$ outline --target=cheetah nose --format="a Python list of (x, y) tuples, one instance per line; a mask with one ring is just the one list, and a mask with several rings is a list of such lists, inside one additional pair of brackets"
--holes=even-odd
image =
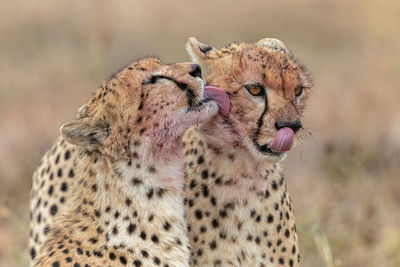
[(192, 77), (197, 78), (201, 78), (202, 73), (200, 65), (196, 64), (193, 64), (192, 69), (193, 70), (189, 73)]
[(293, 122), (286, 122), (288, 121), (280, 122), (276, 122), (275, 125), (276, 129), (279, 130), (286, 127), (291, 128), (295, 134), (300, 128), (301, 130), (302, 126), (301, 121), (297, 120)]

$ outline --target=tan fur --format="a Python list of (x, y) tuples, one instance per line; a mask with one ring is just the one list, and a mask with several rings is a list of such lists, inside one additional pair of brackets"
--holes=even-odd
[[(225, 48), (219, 49), (200, 43), (192, 37), (187, 44), (189, 55), (201, 65), (209, 84), (221, 87), (230, 94), (232, 106), (228, 119), (219, 117), (208, 125), (188, 131), (185, 137), (185, 154), (186, 174), (185, 203), (191, 230), (189, 234), (192, 250), (192, 265), (204, 266), (279, 266), (280, 253), (285, 265), (290, 266), (290, 259), (297, 266), (298, 249), (297, 242), (297, 235), (293, 230), (294, 220), (285, 181), (281, 179), (282, 174), (279, 162), (286, 156), (268, 156), (258, 153), (250, 141), (263, 108), (263, 101), (248, 94), (243, 85), (252, 82), (261, 82), (267, 89), (269, 109), (264, 119), (263, 126), (258, 139), (261, 144), (269, 142), (275, 134), (274, 121), (279, 118), (286, 120), (301, 118), (312, 84), (307, 75), (306, 70), (293, 59), (292, 55), (282, 42), (262, 39), (258, 45), (246, 44), (233, 44)], [(64, 210), (77, 180), (69, 177), (68, 173), (75, 170), (76, 162), (80, 160), (76, 147), (64, 142), (61, 137), (44, 157), (34, 176), (31, 198), (31, 225), (30, 244), (31, 256), (36, 254), (48, 236), (46, 230), (53, 225), (54, 218)], [(268, 217), (271, 213), (275, 223), (280, 220), (280, 212), (282, 212), (282, 222), (290, 231), (290, 239), (282, 238), (285, 231), (284, 226), (278, 235), (274, 229), (276, 224), (268, 225)], [(304, 93), (299, 100), (294, 101), (293, 90), (298, 83), (305, 87)], [(203, 213), (202, 221), (197, 221), (193, 212), (199, 208), (210, 211)], [(270, 197), (263, 200), (253, 192), (269, 191)], [(225, 211), (225, 205), (229, 220), (221, 220), (219, 211)], [(56, 215), (50, 215), (50, 207), (55, 204), (59, 207)], [(217, 243), (217, 249), (210, 252), (209, 243), (215, 239)], [(218, 227), (214, 229), (211, 220), (218, 215)], [(202, 172), (207, 167), (209, 178), (202, 179)], [(199, 232), (199, 226), (207, 226), (207, 234)], [(204, 163), (198, 164), (200, 154), (204, 156)], [(252, 216), (250, 205), (256, 210), (257, 215)], [(209, 52), (203, 54), (199, 49), (209, 48)], [(226, 235), (227, 242), (220, 241), (221, 235)], [(66, 183), (68, 190), (64, 191), (59, 189)], [(209, 190), (206, 198), (203, 194), (203, 188)], [(240, 231), (237, 228), (239, 220), (243, 222)], [(251, 241), (246, 240), (248, 232), (252, 234)], [(285, 193), (284, 205), (280, 204), (281, 198)], [(257, 236), (261, 239), (259, 247), (255, 240)], [(196, 185), (192, 191), (190, 184), (193, 180)], [(297, 134), (296, 140), (301, 139), (302, 131)], [(53, 193), (48, 195), (50, 186), (54, 187)], [(64, 155), (68, 150), (70, 157), (66, 160)], [(269, 239), (271, 243), (271, 248), (265, 248)], [(295, 246), (295, 254), (292, 253), (291, 243)], [(231, 201), (237, 203), (232, 211)], [(258, 214), (262, 223), (256, 224)], [(58, 170), (62, 170), (62, 175), (57, 177)], [(267, 230), (267, 237), (264, 236), (264, 226)], [(213, 186), (216, 182), (225, 186)], [(289, 206), (289, 218), (285, 215)], [(215, 207), (211, 197), (215, 197)], [(270, 188), (276, 185), (277, 191)], [(197, 234), (198, 242), (193, 241)], [(277, 246), (278, 239), (283, 243)], [(281, 252), (284, 246), (287, 253)], [(268, 176), (267, 181), (260, 178)], [(277, 201), (279, 209), (275, 211)], [(39, 213), (42, 219), (38, 222)], [(247, 208), (242, 205), (247, 202)]]
[[(201, 43), (192, 37), (187, 45), (189, 53), (196, 62), (211, 72), (206, 78), (207, 84), (223, 88), (231, 97), (231, 111), (225, 118), (219, 117), (206, 124), (190, 129), (183, 139), (185, 155), (185, 169), (186, 181), (184, 193), (191, 248), (191, 266), (297, 266), (300, 260), (293, 211), (285, 180), (279, 162), (285, 158), (285, 153), (263, 153), (256, 148), (255, 143), (262, 146), (271, 142), (277, 131), (275, 123), (279, 121), (293, 122), (301, 119), (311, 85), (305, 68), (298, 64), (281, 41), (277, 40), (265, 39), (255, 44), (232, 44), (225, 48), (217, 49)], [(251, 84), (257, 84), (265, 88), (265, 96), (252, 96), (244, 87)], [(294, 91), (299, 85), (305, 88), (302, 96), (296, 98)], [(296, 140), (302, 137), (301, 129), (296, 135)]]
[[(189, 256), (189, 247), (184, 216), (182, 192), (183, 187), (182, 154), (180, 150), (180, 141), (185, 131), (192, 125), (204, 122), (218, 113), (216, 102), (210, 101), (196, 108), (191, 103), (197, 104), (202, 100), (204, 83), (201, 78), (190, 74), (196, 64), (182, 63), (170, 65), (163, 65), (156, 59), (149, 58), (134, 63), (117, 74), (109, 81), (103, 84), (89, 102), (80, 109), (77, 119), (63, 125), (61, 129), (63, 139), (74, 145), (75, 159), (74, 174), (75, 184), (62, 211), (57, 209), (56, 215), (39, 254), (33, 261), (35, 266), (136, 266), (188, 266)], [(164, 77), (150, 82), (155, 75)], [(187, 94), (188, 90), (192, 90), (192, 97)], [(43, 204), (39, 203), (34, 212)]]

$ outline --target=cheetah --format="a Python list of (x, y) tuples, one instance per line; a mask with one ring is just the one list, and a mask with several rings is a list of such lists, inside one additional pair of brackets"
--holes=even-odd
[[(297, 266), (299, 257), (293, 212), (280, 164), (286, 154), (282, 152), (273, 153), (269, 146), (256, 146), (255, 140), (260, 144), (268, 144), (277, 131), (278, 122), (296, 122), (292, 126), (296, 131), (296, 140), (301, 139), (301, 128), (295, 117), (300, 117), (305, 107), (312, 85), (306, 68), (296, 62), (293, 56), (281, 41), (274, 39), (264, 39), (255, 44), (233, 44), (225, 48), (219, 49), (201, 43), (193, 38), (188, 42), (188, 49), (194, 60), (201, 65), (208, 83), (226, 89), (233, 102), (233, 108), (227, 117), (220, 116), (212, 123), (189, 130), (184, 138), (186, 183), (184, 190), (186, 195), (184, 201), (189, 223), (189, 240), (191, 244), (192, 265), (246, 266)], [(35, 258), (39, 249), (48, 237), (48, 232), (58, 214), (64, 210), (76, 181), (74, 176), (76, 163), (79, 159), (75, 148), (60, 138), (42, 159), (41, 164), (34, 174), (31, 194), (30, 225), (30, 250), (31, 258)], [(291, 133), (284, 129), (285, 135), (279, 135), (275, 143), (286, 136), (290, 137)], [(254, 188), (263, 193), (265, 198), (254, 196)], [(253, 200), (254, 210), (249, 208), (249, 200)], [(254, 171), (243, 172), (241, 167)], [(241, 173), (245, 174), (246, 179), (238, 177)], [(288, 229), (290, 238), (285, 237)], [(286, 149), (290, 143), (284, 142)], [(245, 249), (242, 254), (241, 243)], [(256, 187), (250, 185), (253, 180)]]
[[(165, 65), (155, 58), (147, 58), (135, 62), (116, 74), (108, 81), (104, 82), (88, 102), (79, 109), (77, 119), (65, 124), (60, 129), (63, 141), (74, 146), (73, 150), (78, 159), (74, 161), (73, 178), (76, 184), (63, 211), (55, 218), (53, 226), (48, 230), (48, 239), (43, 245), (38, 256), (34, 260), (34, 266), (165, 266), (189, 266), (189, 245), (187, 236), (182, 193), (184, 180), (183, 173), (183, 154), (181, 150), (181, 140), (184, 133), (190, 126), (205, 122), (220, 112), (225, 115), (229, 107), (229, 99), (225, 92), (213, 87), (205, 88), (199, 65), (194, 63), (180, 63)], [(57, 204), (51, 203), (49, 212), (56, 215)], [(67, 161), (71, 157), (66, 151), (63, 156)]]
[(292, 204), (282, 170), (281, 163), (292, 146), (298, 143), (304, 133), (302, 129), (301, 119), (312, 84), (307, 70), (294, 59), (293, 55), (282, 42), (276, 39), (263, 39), (255, 44), (233, 44), (220, 49), (202, 43), (190, 37), (187, 48), (194, 61), (202, 66), (203, 71), (207, 71), (206, 80), (207, 84), (221, 88), (230, 96), (231, 110), (226, 116), (216, 116), (211, 120), (187, 131), (183, 139), (185, 158), (184, 168), (185, 177), (184, 201), (191, 251), (190, 266), (265, 266), (299, 266), (300, 257)]

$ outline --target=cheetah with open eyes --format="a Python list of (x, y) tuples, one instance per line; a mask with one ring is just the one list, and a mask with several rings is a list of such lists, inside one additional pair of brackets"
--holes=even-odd
[(225, 113), (229, 106), (228, 96), (222, 91), (214, 88), (204, 88), (200, 67), (192, 63), (183, 63), (164, 65), (157, 59), (148, 58), (134, 63), (120, 72), (107, 82), (103, 83), (91, 100), (79, 110), (77, 119), (62, 126), (61, 131), (63, 140), (73, 145), (77, 156), (74, 169), (75, 188), (62, 212), (57, 215), (38, 256), (34, 260), (34, 266), (165, 266), (189, 266), (189, 245), (187, 237), (182, 195), (183, 185), (183, 155), (181, 151), (181, 139), (184, 133), (190, 126), (207, 121), (219, 112)]
[(184, 198), (191, 250), (191, 266), (298, 266), (300, 259), (293, 210), (280, 162), (285, 158), (285, 154), (302, 135), (301, 117), (312, 85), (306, 69), (295, 61), (292, 55), (281, 41), (274, 39), (264, 39), (255, 44), (232, 44), (226, 48), (218, 49), (201, 43), (192, 37), (187, 45), (189, 54), (209, 73), (206, 77), (207, 84), (224, 89), (230, 97), (231, 111), (225, 116), (218, 116), (208, 122), (187, 131), (183, 140), (185, 155), (185, 181)]
[[(226, 48), (218, 49), (200, 43), (195, 40), (189, 42), (189, 51), (197, 62), (210, 71), (206, 78), (211, 85), (216, 85), (227, 90), (233, 102), (233, 108), (228, 118), (219, 118), (215, 128), (207, 128), (207, 132), (214, 131), (212, 135), (205, 135), (205, 127), (189, 130), (185, 138), (186, 185), (185, 191), (185, 203), (189, 224), (189, 235), (192, 248), (192, 264), (200, 266), (275, 266), (297, 266), (299, 255), (292, 208), (279, 162), (284, 157), (284, 153), (270, 154), (267, 146), (254, 147), (254, 136), (258, 135), (260, 144), (268, 143), (276, 132), (273, 123), (278, 118), (291, 120), (297, 109), (300, 116), (304, 109), (311, 85), (305, 69), (294, 61), (291, 55), (280, 41), (265, 39), (257, 45), (243, 44), (234, 44)], [(31, 223), (30, 246), (31, 256), (35, 257), (38, 249), (47, 238), (46, 234), (54, 219), (65, 207), (65, 202), (74, 186), (74, 162), (79, 159), (74, 147), (64, 142), (61, 138), (44, 157), (41, 165), (35, 173), (31, 199)], [(265, 191), (264, 198), (257, 199), (253, 197), (255, 208), (249, 210), (249, 199), (244, 200), (247, 195), (254, 195), (254, 187), (250, 185), (253, 180), (260, 192)], [(242, 165), (247, 169), (256, 170), (245, 175), (247, 179), (237, 178)], [(266, 94), (259, 95), (260, 86), (246, 87), (258, 81), (261, 86), (268, 87)], [(226, 145), (229, 151), (221, 150), (214, 143)], [(278, 88), (283, 86), (286, 97), (282, 99), (282, 91)], [(292, 89), (298, 95), (294, 102)], [(252, 53), (259, 53), (258, 57), (253, 57)], [(292, 101), (295, 105), (287, 104), (288, 100)], [(235, 198), (234, 193), (244, 198)], [(68, 188), (65, 192), (59, 188)], [(239, 171), (231, 166), (238, 166)], [(290, 239), (286, 237), (288, 231)], [(51, 209), (54, 204), (57, 208)]]

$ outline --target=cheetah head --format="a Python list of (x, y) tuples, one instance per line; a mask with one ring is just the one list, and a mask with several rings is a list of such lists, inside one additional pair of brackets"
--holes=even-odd
[(306, 69), (295, 60), (292, 54), (281, 41), (274, 39), (263, 39), (255, 44), (231, 44), (227, 47), (220, 49), (201, 43), (194, 38), (190, 38), (186, 48), (194, 61), (201, 65), (206, 74), (206, 83), (224, 89), (230, 97), (231, 105), (231, 110), (228, 115), (223, 118), (224, 129), (228, 129), (226, 141), (232, 140), (252, 153), (255, 157), (274, 162), (282, 160), (292, 145), (300, 140), (303, 133), (301, 119), (312, 84)]
[(65, 124), (61, 128), (61, 133), (67, 142), (76, 145), (85, 147), (90, 150), (97, 150), (117, 159), (123, 157), (127, 158), (138, 157), (141, 149), (151, 149), (155, 153), (159, 153), (168, 148), (168, 152), (178, 148), (180, 138), (190, 126), (206, 121), (219, 112), (218, 104), (221, 108), (220, 112), (226, 113), (229, 106), (228, 96), (221, 90), (213, 88), (204, 88), (204, 82), (201, 76), (201, 70), (198, 64), (190, 63), (162, 64), (157, 58), (147, 58), (135, 62), (123, 69), (101, 85), (89, 102), (79, 109), (77, 119)]

